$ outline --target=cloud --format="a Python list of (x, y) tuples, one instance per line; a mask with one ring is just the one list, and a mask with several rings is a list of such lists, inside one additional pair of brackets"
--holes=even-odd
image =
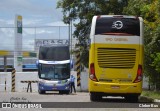
[[(47, 24), (45, 23), (60, 21), (58, 22), (62, 21), (62, 16), (61, 9), (57, 9), (56, 7), (57, 3), (58, 0), (1, 0), (0, 5), (0, 17), (1, 15), (0, 24), (2, 26), (14, 26), (15, 16), (16, 14), (21, 15), (22, 15), (23, 19), (23, 25), (26, 26), (41, 26)], [(62, 23), (61, 24), (62, 26)]]
[(0, 19), (0, 23), (1, 27), (13, 26), (14, 22), (14, 20), (9, 19), (11, 20)]
[(1, 27), (0, 32), (0, 40), (4, 42), (1, 42), (1, 43), (0, 47), (1, 45), (0, 50), (7, 50), (5, 49), (9, 50), (13, 50), (14, 46), (14, 39), (13, 30), (3, 28), (3, 30)]
[[(58, 0), (1, 0), (0, 5), (0, 28), (0, 40), (4, 40), (3, 41), (1, 44), (0, 50), (14, 50), (14, 36), (15, 36), (14, 32), (14, 28), (15, 16), (16, 14), (21, 15), (22, 15), (23, 29), (23, 50), (33, 50), (34, 44), (34, 39), (53, 39), (64, 38), (68, 38), (68, 29), (67, 25), (62, 22), (62, 16), (61, 9), (56, 9), (56, 4)], [(61, 27), (56, 27), (59, 26)]]
[[(68, 26), (50, 26), (44, 25), (46, 26), (38, 27), (26, 27), (28, 28), (24, 27), (23, 29), (23, 33), (22, 36), (23, 50), (28, 50), (33, 51), (34, 49), (34, 40), (37, 39), (68, 39)], [(14, 50), (14, 40), (15, 34), (14, 30), (15, 31), (13, 27), (11, 28), (0, 28), (0, 40), (4, 40), (3, 41), (1, 44), (0, 50)], [(48, 24), (52, 24), (53, 25), (52, 23), (48, 23)]]
[(23, 18), (22, 22), (23, 22), (24, 27), (27, 26), (31, 26), (35, 27), (41, 24), (42, 22), (43, 24), (43, 19), (39, 19), (31, 18)]
[(56, 5), (58, 0), (1, 0), (0, 5), (0, 12), (3, 12), (3, 14), (1, 13), (0, 15), (3, 15), (7, 17), (11, 17), (12, 16), (13, 19), (15, 14), (19, 14), (27, 18), (27, 17), (30, 18), (42, 18), (46, 19), (59, 20), (59, 18), (63, 18), (62, 17), (61, 9), (56, 9)]
[(65, 24), (61, 21), (57, 21), (57, 22), (46, 23), (46, 25), (51, 26), (67, 26), (69, 25)]
[[(39, 0), (2, 0), (0, 3), (0, 9), (6, 12), (10, 11), (13, 12), (18, 12), (33, 13), (40, 13), (38, 14), (42, 13), (45, 14), (43, 13), (47, 13), (51, 11), (50, 9), (52, 8), (50, 7), (47, 8), (47, 6), (43, 4), (43, 5), (38, 3)], [(48, 0), (46, 1), (50, 2)], [(37, 2), (34, 2), (35, 1)], [(45, 12), (46, 11), (48, 12)]]
[(34, 40), (30, 40), (29, 38), (29, 40), (23, 39), (22, 44), (23, 42), (22, 50), (25, 51), (34, 51)]

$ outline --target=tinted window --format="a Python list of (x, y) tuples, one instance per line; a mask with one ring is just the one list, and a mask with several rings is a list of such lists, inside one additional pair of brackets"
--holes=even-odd
[(127, 34), (140, 36), (140, 26), (139, 19), (133, 18), (121, 18), (105, 17), (100, 17), (102, 18), (98, 18), (96, 24), (95, 35), (98, 34), (108, 34), (109, 36), (109, 33), (123, 33)]
[(41, 46), (39, 50), (39, 59), (41, 60), (56, 61), (69, 60), (70, 59), (69, 48), (68, 46), (51, 46), (49, 47), (45, 46)]

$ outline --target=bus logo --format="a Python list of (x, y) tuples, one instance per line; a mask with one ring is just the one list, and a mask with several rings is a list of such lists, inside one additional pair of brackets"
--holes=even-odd
[(2, 103), (2, 108), (11, 108), (11, 103)]
[(113, 23), (112, 28), (121, 29), (123, 27), (123, 23), (120, 21), (116, 21), (114, 22)]

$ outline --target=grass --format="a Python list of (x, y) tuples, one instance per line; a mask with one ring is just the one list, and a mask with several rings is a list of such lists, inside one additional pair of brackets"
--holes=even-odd
[(140, 95), (144, 96), (155, 99), (160, 99), (160, 92), (156, 91), (142, 91), (142, 94)]

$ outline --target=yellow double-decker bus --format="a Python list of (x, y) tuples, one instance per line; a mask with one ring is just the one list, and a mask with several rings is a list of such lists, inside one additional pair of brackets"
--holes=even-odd
[(92, 20), (92, 22), (90, 36), (91, 41), (89, 53), (89, 84), (90, 100), (92, 101), (96, 101), (102, 99), (102, 96), (120, 96), (125, 97), (127, 101), (137, 102), (138, 98), (142, 91), (143, 65), (143, 52), (144, 54), (143, 45), (143, 19), (140, 17), (131, 16), (117, 15), (101, 15), (99, 16), (94, 16)]

